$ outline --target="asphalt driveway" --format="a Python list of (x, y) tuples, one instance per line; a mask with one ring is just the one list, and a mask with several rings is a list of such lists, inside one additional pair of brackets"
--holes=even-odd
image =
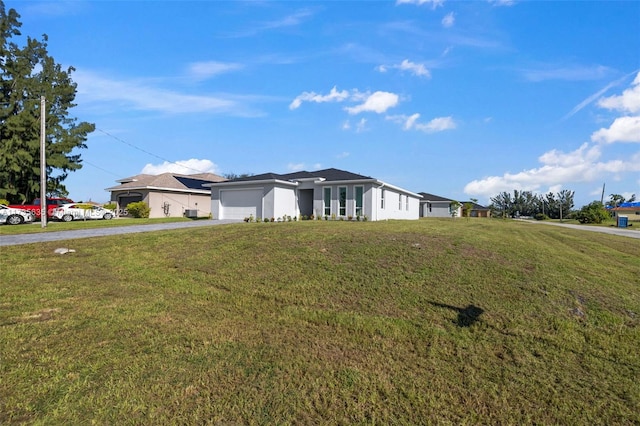
[(241, 220), (197, 220), (190, 222), (182, 222), (151, 224), (103, 228), (61, 231), (57, 232), (47, 232), (30, 234), (12, 235), (4, 235), (0, 236), (0, 246), (6, 246), (75, 239), (98, 237), (125, 234), (187, 228), (192, 228), (210, 226), (241, 222)]

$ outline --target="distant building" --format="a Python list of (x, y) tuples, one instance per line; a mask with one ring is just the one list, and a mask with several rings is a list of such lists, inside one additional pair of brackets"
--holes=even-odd
[(227, 180), (223, 177), (210, 173), (205, 173), (186, 175), (171, 173), (165, 173), (157, 175), (141, 174), (118, 180), (120, 185), (105, 189), (111, 192), (111, 202), (116, 204), (116, 211), (119, 216), (127, 216), (127, 207), (130, 203), (142, 201), (149, 205), (151, 218), (191, 216), (206, 217), (211, 213), (210, 189), (204, 185)]
[(607, 210), (611, 213), (614, 218), (620, 215), (625, 215), (629, 217), (629, 221), (635, 221), (640, 220), (640, 202), (626, 202), (622, 203), (615, 207), (607, 206)]
[(420, 204), (420, 217), (461, 217), (462, 213), (462, 207), (461, 205), (454, 207), (455, 200), (424, 192), (420, 192), (419, 195), (421, 195)]

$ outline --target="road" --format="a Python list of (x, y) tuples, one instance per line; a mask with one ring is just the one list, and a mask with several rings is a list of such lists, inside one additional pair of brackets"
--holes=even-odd
[(522, 222), (534, 224), (540, 224), (557, 226), (580, 230), (587, 231), (603, 233), (607, 234), (640, 239), (640, 230), (633, 230), (629, 228), (604, 227), (602, 226), (592, 226), (572, 224), (567, 224), (555, 222), (545, 221), (537, 221), (523, 220)]
[[(101, 228), (27, 234), (11, 235), (4, 235), (0, 236), (0, 246), (7, 246), (77, 239), (145, 232), (211, 226), (242, 222), (239, 220), (198, 220), (190, 222), (180, 222)], [(540, 224), (565, 227), (579, 230), (603, 233), (632, 238), (640, 239), (640, 231), (622, 228), (590, 226), (543, 221), (523, 221), (530, 224)]]
[(138, 225), (101, 228), (38, 233), (28, 234), (6, 235), (0, 236), (0, 246), (7, 246), (45, 242), (106, 236), (145, 232), (150, 232), (164, 230), (190, 228), (210, 226), (242, 222), (239, 220), (197, 220), (190, 222), (180, 222)]

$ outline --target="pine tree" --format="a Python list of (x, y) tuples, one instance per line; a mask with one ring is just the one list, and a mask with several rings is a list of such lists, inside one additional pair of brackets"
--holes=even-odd
[(48, 54), (47, 45), (48, 37), (44, 34), (41, 40), (26, 37), (26, 43), (22, 48), (13, 39), (21, 36), (19, 14), (12, 8), (6, 13), (4, 3), (0, 0), (0, 198), (5, 198), (13, 203), (21, 203), (38, 197), (40, 193), (40, 97), (45, 96), (46, 137), (45, 142), (47, 181), (47, 193), (66, 195), (67, 191), (63, 183), (69, 172), (82, 168), (81, 155), (74, 150), (86, 148), (87, 135), (95, 130), (95, 124), (80, 122), (69, 116), (69, 110), (75, 106), (76, 85), (71, 79), (71, 73), (75, 70), (72, 66), (65, 70)]

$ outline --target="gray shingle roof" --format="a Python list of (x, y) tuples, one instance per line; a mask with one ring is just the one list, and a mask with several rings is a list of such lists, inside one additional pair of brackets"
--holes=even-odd
[(302, 171), (285, 174), (267, 173), (234, 179), (232, 182), (243, 182), (279, 179), (277, 180), (291, 181), (309, 178), (323, 178), (327, 181), (336, 181), (359, 180), (374, 179), (370, 177), (333, 168), (330, 168), (312, 172)]

